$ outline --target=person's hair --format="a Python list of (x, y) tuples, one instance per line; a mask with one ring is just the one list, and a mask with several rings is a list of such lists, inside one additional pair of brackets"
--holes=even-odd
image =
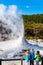
[(30, 48), (30, 50), (34, 50), (34, 48)]
[(34, 48), (31, 49), (34, 50)]
[(29, 49), (27, 50), (25, 50), (29, 52), (31, 50)]
[(30, 53), (29, 49), (28, 51), (27, 49), (25, 53), (26, 55)]
[(37, 51), (37, 54), (40, 54), (40, 51)]

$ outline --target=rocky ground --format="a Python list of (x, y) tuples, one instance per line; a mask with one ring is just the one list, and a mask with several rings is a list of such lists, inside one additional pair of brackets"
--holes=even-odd
[(33, 40), (29, 39), (31, 40), (27, 40), (30, 44), (42, 46), (40, 47), (43, 47), (43, 39), (36, 39), (38, 40), (34, 39)]

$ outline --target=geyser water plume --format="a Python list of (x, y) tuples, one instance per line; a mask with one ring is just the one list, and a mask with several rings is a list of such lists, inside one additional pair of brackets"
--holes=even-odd
[[(23, 22), (22, 24), (23, 20), (18, 16), (16, 19), (14, 16), (9, 17), (9, 16), (6, 17), (5, 15), (4, 17), (0, 17), (0, 29), (1, 33), (0, 36), (3, 32), (3, 36), (5, 34), (9, 36), (8, 37), (8, 39), (10, 35), (10, 39), (11, 38), (18, 37), (20, 36), (23, 36)], [(9, 34), (9, 35), (8, 35), (8, 34)]]
[[(11, 5), (7, 7), (7, 6), (5, 6), (6, 5), (0, 4), (0, 40), (1, 42), (0, 42), (0, 48), (1, 50), (4, 50), (4, 53), (5, 51), (12, 50), (12, 49), (19, 48), (20, 47), (23, 40), (23, 36), (24, 36), (24, 25), (23, 25), (23, 19), (22, 16), (17, 13), (18, 11), (17, 11), (17, 6), (16, 5)], [(2, 52), (3, 52), (3, 51)]]

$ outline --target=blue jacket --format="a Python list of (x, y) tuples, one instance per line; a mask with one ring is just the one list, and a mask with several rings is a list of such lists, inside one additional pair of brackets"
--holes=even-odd
[(30, 55), (26, 55), (25, 57), (25, 61), (28, 62), (30, 59)]
[(35, 52), (34, 51), (30, 51), (30, 60), (34, 60), (35, 54)]

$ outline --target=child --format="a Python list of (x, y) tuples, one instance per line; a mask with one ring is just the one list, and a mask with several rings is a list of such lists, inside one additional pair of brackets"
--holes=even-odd
[(26, 65), (30, 65), (29, 64), (30, 55), (28, 49), (25, 54), (25, 57)]
[(34, 48), (31, 48), (30, 53), (30, 65), (34, 65), (34, 59), (35, 55)]
[(41, 60), (41, 56), (39, 51), (38, 50), (35, 56), (36, 64), (37, 65), (39, 65), (39, 63)]

